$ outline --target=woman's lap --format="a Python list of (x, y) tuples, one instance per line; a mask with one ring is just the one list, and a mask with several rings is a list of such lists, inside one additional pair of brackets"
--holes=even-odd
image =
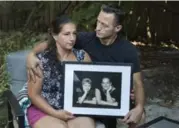
[[(27, 116), (29, 123), (32, 128), (34, 128), (34, 126), (38, 123), (36, 122), (41, 122), (40, 120), (48, 121), (46, 120), (50, 119), (48, 120), (54, 120), (54, 119), (59, 121), (59, 123), (63, 123), (68, 124), (66, 123), (65, 122), (60, 120), (61, 119), (54, 118), (49, 116), (34, 106), (30, 106), (27, 111)], [(92, 118), (88, 117), (77, 117), (71, 121), (71, 123), (75, 123), (82, 122), (82, 126), (84, 123), (92, 124), (93, 126), (94, 120)], [(41, 119), (43, 118), (48, 118), (46, 119)]]
[(37, 108), (36, 107), (31, 105), (27, 110), (27, 116), (30, 126), (32, 126), (33, 127), (36, 122), (42, 118), (48, 115), (46, 114), (45, 113), (41, 111)]

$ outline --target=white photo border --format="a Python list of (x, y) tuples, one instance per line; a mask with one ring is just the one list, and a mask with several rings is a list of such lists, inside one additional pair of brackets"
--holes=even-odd
[[(64, 62), (64, 106), (64, 110), (66, 110), (74, 114), (75, 115), (80, 115), (99, 116), (119, 117), (124, 117), (129, 111), (131, 108), (131, 103), (130, 94), (132, 86), (132, 64), (120, 63), (89, 63), (81, 62), (83, 63), (71, 62)], [(74, 71), (90, 71), (103, 72), (120, 73), (122, 74), (121, 87), (122, 85), (121, 92), (121, 107), (120, 109), (106, 108), (89, 108), (73, 107), (73, 81)]]

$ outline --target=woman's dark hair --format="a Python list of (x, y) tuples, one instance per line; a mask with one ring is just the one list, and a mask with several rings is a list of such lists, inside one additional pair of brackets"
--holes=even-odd
[(57, 51), (56, 42), (54, 38), (53, 39), (53, 35), (56, 35), (60, 33), (64, 24), (70, 23), (74, 23), (68, 16), (64, 15), (63, 15), (59, 17), (56, 17), (52, 22), (48, 31), (48, 45), (47, 49), (48, 53), (48, 57), (51, 61), (56, 62), (58, 61), (57, 55)]

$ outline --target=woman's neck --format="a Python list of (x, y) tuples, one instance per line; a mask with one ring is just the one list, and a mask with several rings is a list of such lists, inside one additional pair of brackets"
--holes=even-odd
[(109, 38), (100, 39), (100, 41), (102, 44), (107, 46), (113, 44), (117, 37), (116, 33), (115, 35), (113, 35)]
[(63, 61), (69, 60), (68, 59), (69, 55), (71, 54), (72, 50), (66, 50), (62, 48), (61, 47), (59, 44), (56, 44), (57, 48), (57, 54), (58, 60)]

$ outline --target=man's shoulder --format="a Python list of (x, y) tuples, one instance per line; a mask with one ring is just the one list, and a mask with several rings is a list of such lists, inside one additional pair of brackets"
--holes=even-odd
[(82, 36), (95, 36), (96, 35), (94, 31), (92, 32), (88, 32), (82, 31), (77, 33), (79, 34), (77, 35)]
[(85, 40), (87, 40), (95, 38), (96, 36), (95, 32), (78, 32), (77, 37), (77, 38)]
[(77, 38), (75, 46), (77, 49), (84, 49), (86, 46), (88, 44), (96, 38), (96, 36), (95, 32), (80, 32), (78, 33), (77, 34)]
[(130, 41), (126, 39), (122, 39), (121, 38), (120, 43), (123, 43), (123, 48), (126, 52), (131, 53), (138, 53), (139, 51), (139, 49)]

